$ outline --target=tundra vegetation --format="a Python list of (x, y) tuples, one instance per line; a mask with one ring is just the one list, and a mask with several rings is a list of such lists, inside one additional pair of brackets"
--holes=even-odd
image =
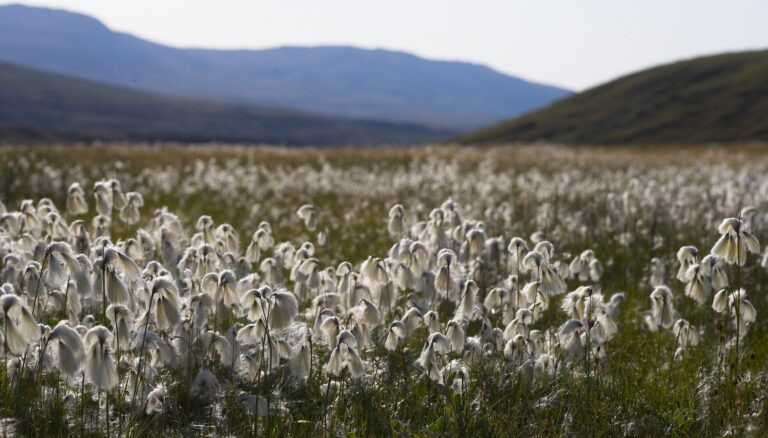
[(444, 146), (413, 149), (305, 149), (123, 145), (106, 147), (6, 147), (0, 151), (0, 332), (2, 339), (0, 394), (3, 433), (28, 435), (169, 436), (274, 436), (397, 435), (442, 436), (765, 435), (768, 337), (764, 285), (768, 260), (764, 246), (768, 216), (768, 154), (759, 147), (570, 149), (542, 145), (479, 149)]

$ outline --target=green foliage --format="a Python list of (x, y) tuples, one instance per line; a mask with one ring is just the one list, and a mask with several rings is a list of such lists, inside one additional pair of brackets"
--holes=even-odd
[(627, 144), (678, 144), (768, 142), (768, 101), (764, 97), (768, 92), (768, 52), (760, 51), (721, 55), (695, 59), (654, 68), (626, 76), (559, 101), (543, 109), (461, 137), (460, 142), (470, 144), (545, 142), (596, 145)]

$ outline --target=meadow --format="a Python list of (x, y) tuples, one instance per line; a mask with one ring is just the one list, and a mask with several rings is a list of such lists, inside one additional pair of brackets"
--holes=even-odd
[(0, 308), (3, 348), (0, 369), (0, 429), (4, 435), (47, 436), (572, 436), (764, 436), (768, 431), (768, 334), (764, 316), (768, 310), (764, 284), (768, 265), (768, 150), (758, 146), (571, 148), (542, 145), (476, 148), (439, 145), (424, 148), (344, 149), (166, 145), (54, 146), (0, 148)]

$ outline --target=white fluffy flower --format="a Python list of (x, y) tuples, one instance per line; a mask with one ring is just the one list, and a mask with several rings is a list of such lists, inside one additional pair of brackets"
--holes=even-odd
[(117, 369), (109, 348), (109, 342), (111, 339), (112, 335), (106, 327), (100, 326), (96, 326), (89, 330), (85, 337), (87, 347), (86, 356), (86, 376), (87, 380), (99, 388), (108, 390), (114, 387), (118, 383)]
[(146, 403), (146, 407), (145, 411), (147, 415), (151, 415), (157, 413), (163, 413), (163, 408), (164, 400), (167, 394), (167, 391), (164, 385), (160, 384), (148, 394)]
[(3, 330), (8, 348), (11, 354), (18, 355), (24, 354), (28, 346), (40, 337), (40, 332), (36, 321), (30, 310), (26, 307), (16, 295), (6, 295), (0, 296), (0, 304), (3, 314)]

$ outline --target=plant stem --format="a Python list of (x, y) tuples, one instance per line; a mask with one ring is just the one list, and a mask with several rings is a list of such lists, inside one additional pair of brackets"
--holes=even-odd
[(38, 276), (38, 279), (35, 291), (35, 295), (33, 303), (33, 310), (32, 308), (33, 315), (36, 310), (36, 306), (38, 299), (39, 290), (42, 279), (43, 273), (47, 267), (47, 263), (48, 257), (50, 253), (46, 251), (45, 256), (44, 254), (42, 266)]
[(152, 304), (154, 296), (156, 292), (153, 287), (152, 293), (151, 291), (146, 317), (145, 319), (144, 332), (142, 337), (142, 341), (140, 349), (139, 361), (137, 371), (136, 381), (134, 385), (134, 390), (132, 396), (132, 400), (131, 404), (134, 406), (138, 388), (139, 381), (142, 377), (141, 371), (144, 359), (143, 356), (146, 338), (146, 334), (148, 327)]
[[(117, 314), (117, 309), (114, 309), (115, 331), (115, 335), (117, 355), (117, 362), (116, 366), (118, 375), (118, 383), (120, 380), (120, 370), (119, 370), (121, 358), (121, 354), (119, 336), (119, 326)], [(122, 436), (122, 402), (121, 397), (119, 397), (120, 392), (118, 387), (118, 397), (117, 401), (118, 411), (118, 436)]]
[(107, 318), (106, 317), (106, 259), (105, 255), (106, 245), (106, 240), (104, 240), (102, 248), (102, 321), (106, 322)]

